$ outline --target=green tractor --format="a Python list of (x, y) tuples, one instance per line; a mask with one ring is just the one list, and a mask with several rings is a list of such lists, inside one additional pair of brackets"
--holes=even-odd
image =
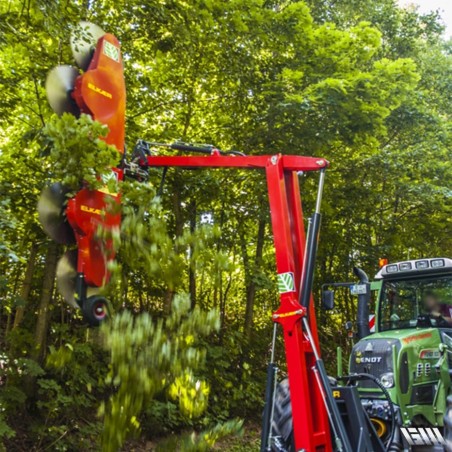
[[(354, 269), (360, 280), (360, 284), (338, 283), (329, 286), (348, 286), (353, 294), (358, 296), (357, 336), (358, 340), (353, 346), (349, 361), (349, 376), (360, 376), (356, 380), (362, 405), (369, 416), (377, 432), (383, 441), (392, 443), (390, 450), (400, 450), (413, 443), (411, 435), (419, 426), (421, 434), (414, 433), (415, 443), (433, 446), (440, 441), (435, 441), (435, 433), (442, 440), (440, 433), (444, 424), (447, 396), (451, 393), (452, 357), (452, 258), (431, 258), (388, 264), (383, 266), (376, 276), (375, 281), (370, 282), (362, 270)], [(323, 291), (324, 304), (332, 304), (333, 291)], [(372, 292), (375, 296), (375, 312), (369, 317), (369, 309)], [(342, 375), (341, 352), (339, 348), (338, 353), (338, 375)], [(369, 326), (369, 318), (375, 325)]]

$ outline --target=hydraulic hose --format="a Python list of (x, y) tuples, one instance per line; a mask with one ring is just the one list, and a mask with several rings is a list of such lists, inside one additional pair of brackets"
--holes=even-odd
[(394, 439), (395, 431), (395, 412), (394, 405), (387, 390), (382, 384), (378, 378), (373, 375), (364, 373), (359, 373), (351, 375), (340, 377), (341, 380), (349, 380), (349, 381), (353, 380), (368, 379), (374, 381), (375, 385), (379, 387), (383, 393), (389, 404), (391, 416), (391, 433), (385, 445), (387, 451), (390, 447)]
[(267, 369), (267, 375), (265, 395), (265, 400), (263, 417), (262, 424), (261, 441), (260, 452), (265, 452), (271, 450), (272, 421), (272, 413), (274, 397), (275, 382), (276, 378), (277, 367), (274, 362), (269, 362)]
[(267, 376), (265, 396), (265, 401), (262, 425), (261, 441), (260, 452), (263, 452), (271, 450), (272, 426), (275, 395), (276, 381), (276, 376), (278, 369), (275, 363), (275, 350), (276, 342), (277, 324), (274, 322), (271, 351), (271, 357), (267, 369)]

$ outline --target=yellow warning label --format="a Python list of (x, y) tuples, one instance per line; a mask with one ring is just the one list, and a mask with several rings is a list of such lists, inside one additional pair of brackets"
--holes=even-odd
[(112, 94), (94, 85), (93, 83), (89, 82), (88, 83), (88, 88), (95, 92), (100, 94), (107, 98), (112, 99)]
[(102, 210), (91, 207), (85, 205), (81, 205), (80, 209), (85, 212), (91, 213), (99, 215), (102, 215), (106, 213)]

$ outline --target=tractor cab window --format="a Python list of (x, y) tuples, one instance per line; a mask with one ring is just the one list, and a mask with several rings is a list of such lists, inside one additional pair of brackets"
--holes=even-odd
[(422, 278), (398, 280), (387, 280), (383, 282), (380, 304), (380, 331), (395, 329), (423, 327), (429, 327), (452, 328), (452, 275), (442, 277)]

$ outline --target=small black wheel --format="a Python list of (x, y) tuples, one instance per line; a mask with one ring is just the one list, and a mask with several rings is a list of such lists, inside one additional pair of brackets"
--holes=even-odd
[(90, 326), (98, 326), (107, 318), (109, 313), (108, 304), (108, 300), (101, 296), (94, 295), (89, 297), (84, 301), (82, 309), (83, 315), (85, 319)]

